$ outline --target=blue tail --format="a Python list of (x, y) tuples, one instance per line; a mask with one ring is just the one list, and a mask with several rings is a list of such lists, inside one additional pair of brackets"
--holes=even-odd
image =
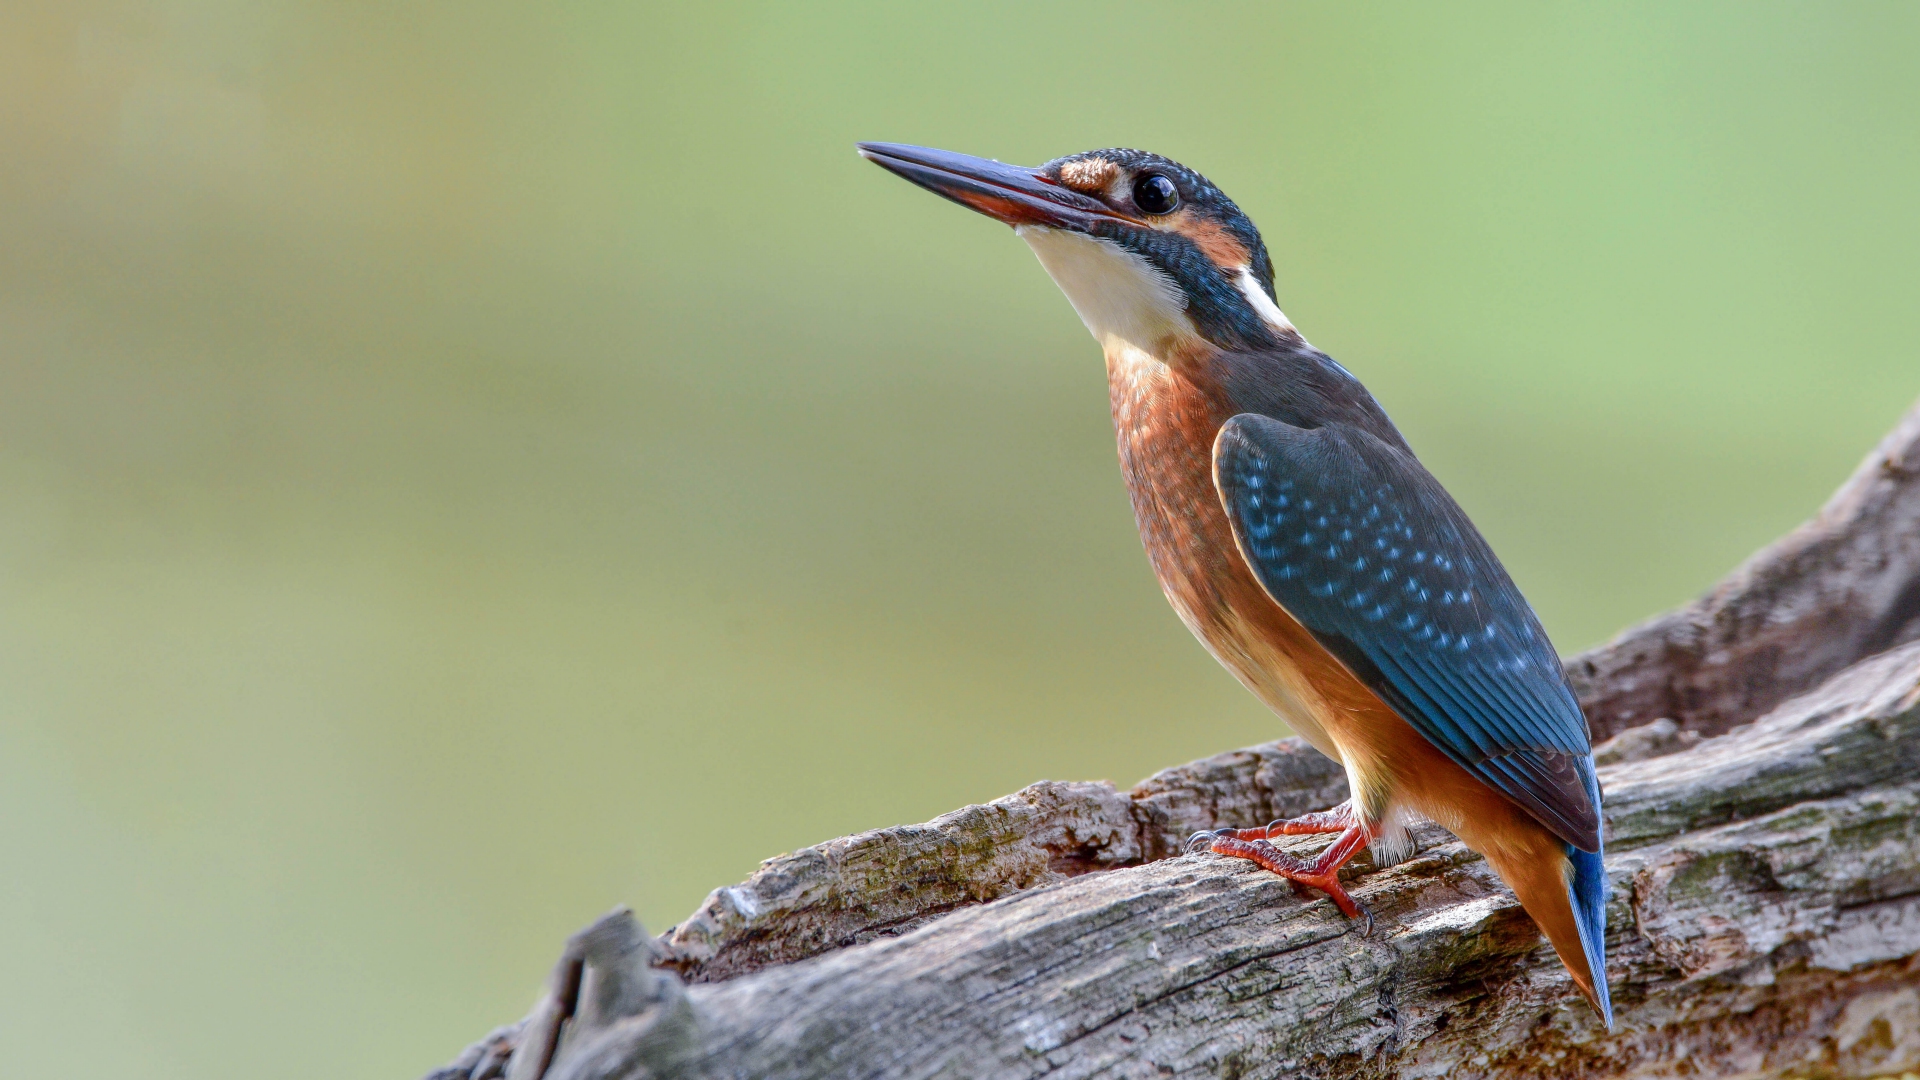
[[(1572, 870), (1569, 886), (1569, 896), (1582, 947), (1587, 959), (1596, 1002), (1609, 1031), (1614, 1030), (1614, 1021), (1606, 974), (1605, 949), (1606, 909), (1610, 888), (1603, 861), (1604, 844), (1597, 851), (1588, 853), (1568, 845), (1566, 849)], [(1602, 806), (1602, 798), (1591, 754), (1582, 763), (1581, 776), (1596, 811)]]
[(1609, 1031), (1615, 1027), (1607, 981), (1605, 958), (1606, 907), (1609, 893), (1609, 885), (1601, 852), (1587, 853), (1569, 845), (1566, 849), (1573, 871), (1569, 885), (1569, 895), (1582, 946), (1586, 956), (1597, 1003)]

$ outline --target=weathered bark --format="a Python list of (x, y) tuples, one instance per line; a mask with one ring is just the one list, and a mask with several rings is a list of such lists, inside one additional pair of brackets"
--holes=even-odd
[(475, 1080), (500, 1073), (514, 1047), (513, 1080), (535, 1079), (561, 1031), (553, 1077), (1094, 1076), (1588, 1076), (1637, 1075), (1872, 1076), (1920, 1065), (1920, 643), (1886, 651), (1920, 630), (1920, 409), (1915, 409), (1815, 520), (1756, 556), (1703, 600), (1570, 662), (1597, 734), (1641, 723), (1601, 749), (1613, 888), (1608, 937), (1619, 1031), (1603, 1032), (1526, 916), (1482, 861), (1436, 826), (1420, 827), (1421, 853), (1391, 869), (1357, 864), (1352, 890), (1379, 915), (1379, 931), (1364, 939), (1323, 900), (1302, 900), (1282, 881), (1237, 860), (1179, 854), (1192, 831), (1321, 809), (1345, 797), (1344, 775), (1294, 739), (1224, 754), (1160, 773), (1127, 792), (1103, 782), (1047, 783), (922, 824), (858, 834), (770, 860), (743, 884), (717, 890), (691, 918), (643, 947), (631, 917), (617, 912), (570, 942), (549, 995), (523, 1025), (497, 1031), (436, 1077)]

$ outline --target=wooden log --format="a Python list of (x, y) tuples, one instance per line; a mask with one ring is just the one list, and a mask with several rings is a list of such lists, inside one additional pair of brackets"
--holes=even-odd
[(1619, 1031), (1602, 1032), (1525, 915), (1482, 861), (1434, 825), (1420, 828), (1421, 854), (1391, 869), (1358, 862), (1354, 890), (1380, 915), (1380, 931), (1363, 940), (1322, 900), (1302, 902), (1285, 883), (1238, 861), (1180, 854), (1191, 832), (1321, 809), (1346, 797), (1339, 768), (1293, 739), (1167, 769), (1126, 792), (1104, 782), (1047, 783), (922, 824), (861, 833), (770, 860), (744, 883), (716, 890), (693, 916), (648, 946), (596, 962), (575, 938), (555, 975), (556, 996), (589, 983), (629, 986), (630, 1013), (569, 1019), (571, 1005), (552, 994), (522, 1026), (498, 1030), (434, 1078), (479, 1080), (502, 1074), (515, 1047), (514, 1078), (541, 1076), (528, 1055), (553, 1056), (552, 1077), (1080, 1076), (1604, 1076), (1648, 1070), (1698, 1075), (1875, 1076), (1920, 1064), (1920, 719), (1920, 645), (1886, 650), (1920, 634), (1920, 412), (1917, 407), (1809, 525), (1763, 551), (1700, 601), (1569, 662), (1596, 731), (1620, 735), (1600, 750), (1614, 888), (1609, 943)]

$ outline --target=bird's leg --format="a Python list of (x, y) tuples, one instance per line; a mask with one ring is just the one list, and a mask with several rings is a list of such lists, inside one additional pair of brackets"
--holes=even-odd
[(1349, 918), (1366, 918), (1366, 933), (1370, 934), (1373, 927), (1373, 916), (1348, 894), (1337, 878), (1338, 870), (1373, 838), (1374, 831), (1355, 821), (1348, 825), (1335, 842), (1312, 860), (1306, 860), (1278, 848), (1264, 839), (1242, 839), (1233, 834), (1258, 830), (1223, 830), (1210, 834), (1198, 834), (1210, 837), (1209, 849), (1214, 853), (1247, 859), (1266, 869), (1295, 883), (1320, 890)]
[(1330, 809), (1287, 819), (1277, 819), (1262, 827), (1242, 829), (1222, 829), (1207, 833), (1196, 834), (1195, 838), (1224, 836), (1241, 840), (1264, 840), (1283, 835), (1303, 835), (1344, 832), (1358, 823), (1349, 800)]
[[(1188, 851), (1204, 848), (1211, 850), (1213, 841), (1219, 837), (1248, 841), (1264, 840), (1283, 835), (1306, 835), (1343, 832), (1357, 823), (1349, 800), (1329, 809), (1292, 818), (1277, 819), (1262, 827), (1241, 829), (1227, 828), (1199, 832), (1190, 837)], [(1289, 880), (1294, 892), (1304, 899), (1311, 899), (1311, 890), (1296, 880)]]

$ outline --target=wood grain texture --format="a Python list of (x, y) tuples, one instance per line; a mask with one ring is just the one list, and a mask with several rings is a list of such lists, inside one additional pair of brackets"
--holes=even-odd
[(1180, 853), (1191, 833), (1225, 824), (1258, 824), (1331, 806), (1346, 798), (1346, 780), (1338, 765), (1296, 740), (1284, 740), (1215, 756), (1160, 773), (1123, 793), (1107, 782), (1042, 782), (991, 803), (963, 808), (921, 825), (872, 830), (771, 859), (744, 883), (716, 890), (690, 918), (661, 936), (664, 963), (692, 982), (717, 981), (850, 945), (904, 933), (941, 914), (1096, 871), (1163, 859)]
[[(1063, 877), (931, 919), (907, 931), (691, 987), (657, 968), (643, 1012), (562, 1042), (554, 1077), (660, 1077), (1524, 1076), (1593, 1077), (1621, 1075), (1878, 1076), (1920, 1063), (1920, 644), (1863, 663), (1747, 727), (1677, 753), (1605, 769), (1612, 834), (1611, 969), (1621, 1029), (1609, 1036), (1575, 995), (1563, 968), (1485, 863), (1434, 825), (1421, 828), (1422, 852), (1391, 869), (1357, 868), (1351, 888), (1381, 916), (1381, 930), (1365, 939), (1324, 900), (1302, 901), (1282, 881), (1235, 860), (1189, 855)], [(1287, 758), (1287, 748), (1264, 748), (1197, 771)], [(948, 830), (997, 815), (941, 818)], [(1303, 837), (1288, 846), (1305, 854), (1324, 842)]]

